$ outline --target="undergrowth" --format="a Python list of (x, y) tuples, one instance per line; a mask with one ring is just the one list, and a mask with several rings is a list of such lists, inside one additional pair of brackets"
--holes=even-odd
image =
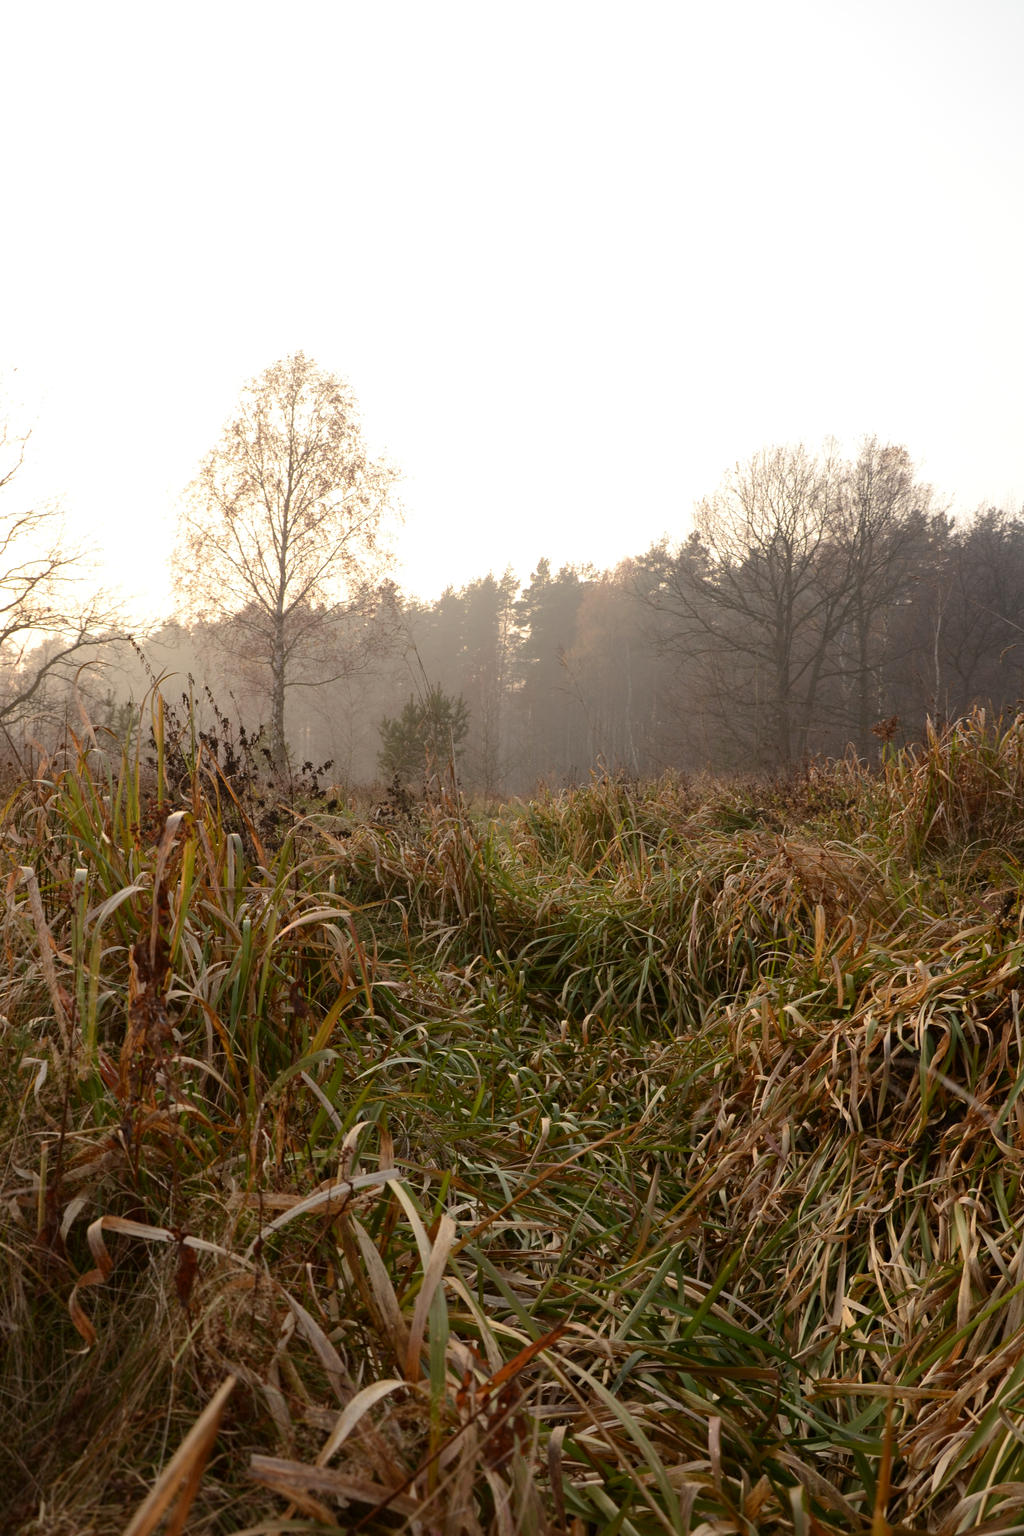
[(350, 1531), (648, 1533), (1024, 1532), (1024, 1117), (1021, 1007), (1024, 724), (971, 717), (866, 771), (855, 763), (819, 764), (776, 782), (614, 779), (477, 815), (450, 781), (421, 804), (388, 796), (366, 815), (309, 771), (292, 785), (269, 783), (219, 725), (204, 733), (155, 693), (132, 741), (92, 733), (12, 787), (2, 813), (0, 1275), (0, 1493), (6, 1529), (22, 1533)]

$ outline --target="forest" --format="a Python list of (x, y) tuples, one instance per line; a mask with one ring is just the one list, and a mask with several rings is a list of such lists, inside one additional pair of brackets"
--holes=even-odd
[[(859, 533), (860, 545), (817, 550), (752, 548), (731, 569), (726, 593), (697, 534), (675, 547), (662, 544), (609, 572), (539, 563), (526, 586), (493, 574), (425, 603), (390, 592), (372, 620), (359, 615), (350, 674), (302, 693), (288, 713), (289, 740), (295, 760), (332, 761), (339, 781), (366, 785), (380, 778), (381, 723), (436, 687), (466, 705), (469, 726), (459, 745), (460, 776), (469, 790), (495, 796), (584, 782), (593, 770), (648, 777), (672, 768), (688, 771), (769, 771), (814, 755), (841, 756), (850, 746), (867, 761), (878, 761), (882, 725), (900, 742), (920, 738), (926, 719), (956, 719), (978, 703), (1010, 711), (1024, 693), (1024, 526), (1021, 516), (986, 508), (965, 519), (930, 513)], [(162, 674), (205, 678), (225, 712), (251, 723), (262, 719), (260, 679), (244, 673), (213, 635), (169, 624), (141, 642), (152, 666)], [(131, 677), (138, 697), (146, 681), (123, 648), (118, 657), (117, 698)], [(823, 585), (838, 567), (848, 585), (840, 602)], [(780, 739), (780, 718), (788, 720), (788, 738)], [(790, 618), (787, 583), (796, 589)]]
[[(979, 704), (994, 712), (1013, 711), (1024, 690), (1024, 517), (991, 507), (957, 519), (934, 507), (930, 490), (916, 482), (907, 450), (868, 440), (853, 463), (837, 464), (799, 448), (767, 450), (736, 470), (696, 513), (693, 530), (677, 544), (667, 540), (608, 571), (540, 562), (523, 587), (512, 573), (490, 574), (430, 601), (410, 598), (385, 579), (349, 599), (291, 615), (292, 628), (308, 625), (317, 639), (290, 670), (283, 718), (290, 763), (326, 765), (328, 781), (364, 786), (391, 779), (393, 766), (382, 758), (384, 724), (421, 714), (432, 693), (460, 715), (457, 739), (441, 742), (441, 757), (454, 747), (463, 787), (490, 798), (585, 782), (593, 771), (647, 778), (666, 771), (765, 772), (849, 752), (876, 763), (883, 743), (920, 740), (927, 721), (955, 720)], [(269, 665), (233, 616), (161, 623), (129, 640), (107, 630), (29, 691), (24, 684), (62, 643), (54, 639), (29, 648), (3, 678), (11, 701), (2, 714), (9, 733), (44, 740), (75, 718), (75, 696), (100, 724), (124, 724), (157, 677), (169, 699), (191, 695), (199, 720), (270, 740)], [(413, 757), (401, 760), (403, 780), (415, 789), (430, 769), (413, 731)]]
[(0, 429), (0, 655), (0, 719), (8, 733), (48, 742), (73, 717), (76, 697), (100, 723), (125, 726), (156, 681), (209, 732), (239, 731), (279, 776), (306, 763), (337, 783), (369, 785), (397, 777), (412, 788), (452, 754), (464, 788), (491, 798), (586, 782), (595, 771), (645, 778), (665, 771), (766, 772), (824, 756), (877, 762), (880, 745), (920, 740), (926, 724), (955, 720), (979, 705), (996, 714), (1013, 709), (1024, 690), (1024, 514), (991, 506), (954, 519), (918, 475), (908, 449), (867, 436), (848, 457), (835, 444), (767, 446), (731, 468), (679, 532), (605, 570), (540, 560), (524, 584), (508, 569), (424, 600), (401, 592), (389, 574), (400, 526), (396, 467), (368, 451), (351, 387), (298, 352), (248, 383), (234, 415), (183, 495), (173, 559), (177, 609), (130, 636), (118, 611), (82, 586), (79, 556), (62, 542), (55, 512), (25, 510), (16, 498), (25, 442)]

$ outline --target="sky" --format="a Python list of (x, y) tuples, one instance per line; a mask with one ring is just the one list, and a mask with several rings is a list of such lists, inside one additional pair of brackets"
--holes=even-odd
[(1024, 91), (1024, 0), (516, 0), (243, 0), (25, 5), (1, 0), (0, 380), (14, 423), (33, 427), (20, 494), (63, 504), (71, 534), (94, 543), (105, 580), (121, 585), (137, 615), (154, 620), (174, 607), (168, 568), (181, 493), (235, 408), (244, 383), (299, 348), (354, 388), (368, 442), (402, 471), (398, 582), (424, 598), (510, 566), (525, 579), (540, 558), (609, 567), (663, 537), (685, 538), (693, 508), (733, 464), (772, 444), (837, 440), (851, 451), (865, 433), (902, 444), (953, 511), (1024, 503)]

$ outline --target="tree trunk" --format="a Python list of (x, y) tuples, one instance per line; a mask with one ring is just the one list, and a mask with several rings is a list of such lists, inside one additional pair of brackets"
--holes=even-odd
[(792, 756), (792, 689), (790, 677), (790, 662), (791, 648), (788, 634), (777, 632), (774, 638), (775, 662), (774, 695), (776, 752), (780, 765), (789, 766)]
[(287, 746), (285, 734), (285, 688), (286, 678), (284, 632), (284, 613), (278, 612), (274, 618), (271, 661), (271, 736), (270, 747), (274, 770), (280, 775), (287, 770)]
[(871, 729), (872, 701), (870, 695), (871, 672), (870, 659), (869, 615), (865, 612), (863, 603), (857, 602), (855, 620), (857, 636), (857, 728), (858, 750), (864, 757), (869, 758), (871, 753)]

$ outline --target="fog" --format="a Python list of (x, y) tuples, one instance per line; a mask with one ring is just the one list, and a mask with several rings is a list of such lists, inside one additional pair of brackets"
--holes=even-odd
[[(609, 5), (334, 4), (179, 6), (172, 17), (114, 1), (98, 7), (7, 8), (0, 36), (10, 68), (0, 104), (6, 230), (0, 245), (0, 423), (26, 456), (0, 501), (1, 711), (9, 727), (38, 730), (86, 704), (119, 720), (149, 684), (135, 653), (101, 644), (130, 630), (172, 690), (208, 684), (227, 715), (268, 731), (267, 749), (364, 782), (380, 773), (381, 720), (411, 719), (434, 690), (466, 707), (460, 761), (465, 780), (497, 794), (607, 771), (794, 764), (815, 753), (878, 753), (873, 727), (898, 715), (897, 741), (979, 702), (1000, 709), (1017, 701), (1024, 300), (1018, 269), (1024, 233), (1023, 9), (1013, 0), (865, 0)], [(309, 592), (278, 635), (292, 669), (240, 636), (261, 598), (189, 607), (189, 570), (174, 561), (194, 481), (252, 378), (301, 351), (351, 391), (368, 460), (395, 472), (385, 521), (392, 559)], [(810, 460), (849, 466), (773, 532), (744, 514), (736, 468), (801, 447)], [(867, 445), (904, 455), (913, 495), (857, 524), (852, 474)]]
[(423, 599), (510, 567), (524, 583), (540, 559), (610, 568), (660, 539), (686, 537), (693, 509), (731, 466), (769, 444), (839, 440), (851, 456), (865, 434), (907, 445), (922, 474), (957, 511), (1022, 504), (1024, 301), (1021, 288), (1024, 10), (1013, 0), (869, 0), (688, 3), (520, 5), (331, 2), (182, 4), (171, 14), (110, 0), (98, 6), (7, 7), (0, 28), (8, 70), (1, 99), (5, 237), (0, 243), (1, 369), (34, 433), (27, 473), (35, 501), (61, 498), (74, 540), (93, 542), (140, 624), (168, 616), (176, 598), (168, 573), (182, 492), (233, 410), (244, 381), (299, 348), (353, 386), (369, 443), (402, 471), (398, 584)]

